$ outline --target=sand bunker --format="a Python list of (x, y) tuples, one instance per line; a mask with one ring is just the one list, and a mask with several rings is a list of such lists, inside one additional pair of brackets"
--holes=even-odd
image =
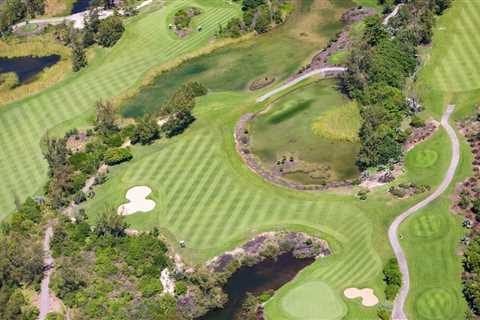
[(154, 209), (155, 205), (156, 205), (155, 201), (147, 199), (145, 198), (153, 191), (149, 187), (145, 186), (136, 186), (128, 190), (126, 194), (126, 198), (130, 202), (125, 204), (120, 205), (117, 211), (121, 215), (128, 215), (133, 214), (137, 212), (148, 212)]
[(376, 305), (379, 301), (375, 294), (374, 293), (373, 289), (367, 288), (363, 289), (351, 288), (347, 288), (344, 292), (345, 297), (349, 299), (362, 298), (362, 305), (364, 306), (371, 307)]

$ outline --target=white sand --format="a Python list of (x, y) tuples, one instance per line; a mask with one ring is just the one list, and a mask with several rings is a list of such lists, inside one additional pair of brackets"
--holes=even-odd
[(345, 289), (344, 294), (348, 299), (362, 298), (362, 305), (364, 306), (371, 307), (376, 305), (379, 301), (377, 297), (374, 293), (373, 289), (369, 288), (360, 289), (354, 288), (349, 288)]
[(175, 288), (175, 281), (173, 277), (171, 277), (170, 273), (167, 267), (161, 272), (160, 280), (163, 286), (163, 293), (174, 294)]
[(136, 186), (128, 190), (126, 194), (126, 198), (130, 202), (125, 204), (120, 205), (117, 211), (121, 215), (128, 215), (133, 214), (137, 212), (148, 212), (154, 209), (156, 205), (155, 201), (147, 199), (145, 198), (153, 191), (149, 187), (145, 186)]

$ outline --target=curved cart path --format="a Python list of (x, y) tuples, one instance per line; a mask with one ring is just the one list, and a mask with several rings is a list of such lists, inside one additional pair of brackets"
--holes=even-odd
[(406, 258), (398, 239), (398, 228), (402, 222), (419, 210), (425, 207), (441, 195), (447, 188), (453, 179), (456, 169), (458, 165), (460, 156), (459, 149), (459, 141), (454, 130), (448, 122), (450, 116), (454, 109), (454, 105), (449, 105), (442, 117), (441, 124), (446, 130), (451, 141), (452, 155), (451, 162), (444, 179), (435, 191), (425, 199), (404, 212), (395, 219), (391, 225), (388, 231), (389, 240), (391, 244), (396, 257), (399, 263), (400, 271), (402, 274), (402, 286), (393, 306), (392, 319), (397, 320), (405, 320), (407, 317), (404, 312), (404, 305), (409, 291), (410, 283), (408, 266)]
[(261, 96), (256, 99), (256, 103), (261, 102), (284, 90), (285, 90), (294, 85), (302, 81), (307, 78), (320, 74), (324, 77), (327, 73), (334, 74), (339, 74), (344, 72), (348, 69), (344, 67), (327, 67), (313, 70), (306, 73), (292, 80), (287, 82), (281, 86), (272, 90)]

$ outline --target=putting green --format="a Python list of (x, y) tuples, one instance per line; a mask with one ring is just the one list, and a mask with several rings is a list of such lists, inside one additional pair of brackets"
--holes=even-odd
[(420, 315), (427, 319), (436, 320), (445, 319), (449, 319), (455, 314), (456, 310), (456, 298), (453, 293), (445, 289), (441, 288), (433, 288), (427, 290), (420, 295), (417, 300), (415, 306), (417, 310)]
[(419, 167), (420, 168), (426, 168), (430, 167), (435, 164), (438, 158), (438, 153), (435, 151), (430, 149), (426, 149), (416, 153), (415, 156), (415, 166)]
[(315, 281), (306, 283), (292, 290), (282, 298), (281, 304), (284, 310), (288, 315), (290, 319), (314, 320), (325, 319), (340, 319), (346, 314), (347, 308), (343, 302), (324, 281)]

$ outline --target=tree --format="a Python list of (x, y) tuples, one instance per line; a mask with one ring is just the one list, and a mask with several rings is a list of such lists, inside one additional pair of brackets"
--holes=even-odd
[(78, 41), (74, 41), (73, 43), (72, 50), (72, 68), (74, 72), (78, 72), (81, 69), (87, 66), (87, 61), (83, 44)]
[(270, 9), (267, 5), (263, 5), (257, 8), (257, 14), (254, 29), (257, 33), (265, 33), (271, 30), (271, 23), (272, 25), (271, 18), (271, 13)]
[(381, 20), (380, 16), (376, 15), (374, 16), (370, 16), (365, 19), (365, 25), (364, 38), (367, 43), (371, 46), (375, 46), (384, 40), (388, 38), (388, 34)]
[(397, 259), (393, 258), (387, 261), (387, 263), (384, 268), (383, 272), (384, 276), (384, 280), (387, 286), (385, 290), (386, 298), (389, 300), (393, 300), (398, 293), (401, 286), (401, 275), (398, 264)]
[(116, 120), (115, 111), (112, 104), (108, 101), (104, 102), (99, 100), (96, 104), (96, 111), (95, 130), (104, 136), (106, 136), (113, 132), (118, 131), (118, 127), (116, 124)]
[(148, 144), (160, 137), (160, 133), (158, 124), (153, 117), (145, 117), (139, 121), (135, 127), (134, 133), (131, 138), (131, 142), (134, 144), (139, 143), (144, 144), (142, 145)]
[(67, 163), (68, 150), (66, 146), (66, 138), (52, 138), (50, 139), (47, 135), (46, 141), (47, 149), (44, 153), (44, 158), (46, 159), (49, 166), (49, 175), (52, 176), (57, 169), (64, 167)]
[(195, 117), (191, 113), (190, 111), (180, 111), (170, 116), (166, 123), (160, 128), (169, 138), (182, 133), (189, 125), (195, 121)]
[(84, 26), (85, 24), (83, 35), (83, 44), (86, 48), (87, 47), (95, 43), (95, 36), (98, 31), (100, 23), (101, 22), (99, 16), (98, 9), (96, 8), (92, 8), (89, 12), (84, 18)]
[(95, 232), (98, 236), (111, 235), (116, 237), (125, 236), (125, 231), (128, 227), (128, 224), (124, 221), (124, 217), (116, 212), (115, 208), (111, 207), (106, 207), (100, 215), (96, 223), (94, 228)]
[(44, 0), (25, 0), (26, 10), (27, 16), (31, 17), (35, 17), (37, 14), (41, 15), (45, 13), (45, 4)]
[(111, 16), (101, 21), (98, 27), (97, 37), (97, 41), (101, 46), (106, 47), (112, 47), (121, 37), (125, 29), (124, 28), (121, 18), (117, 16)]

